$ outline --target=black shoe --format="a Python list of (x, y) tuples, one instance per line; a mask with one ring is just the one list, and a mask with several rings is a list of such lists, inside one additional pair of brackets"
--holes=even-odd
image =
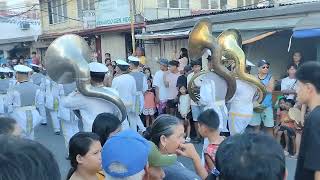
[(46, 126), (48, 124), (46, 123), (41, 123), (41, 125)]
[(58, 132), (55, 132), (55, 135), (60, 135), (60, 131), (56, 131)]

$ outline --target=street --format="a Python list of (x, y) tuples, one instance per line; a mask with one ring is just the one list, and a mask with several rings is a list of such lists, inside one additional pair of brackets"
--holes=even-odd
[[(35, 134), (37, 142), (38, 141), (48, 148), (55, 156), (55, 157), (59, 164), (60, 170), (62, 177), (62, 179), (66, 179), (67, 174), (70, 167), (68, 160), (66, 160), (67, 152), (64, 144), (64, 140), (62, 135), (54, 135), (54, 133), (50, 123), (46, 126), (39, 125), (35, 130)], [(296, 164), (296, 160), (295, 160), (291, 158), (287, 158), (286, 164), (288, 172), (288, 180), (292, 180), (294, 179), (294, 175)], [(186, 158), (180, 157), (179, 160), (181, 162), (188, 168), (194, 170), (191, 160), (190, 160)], [(199, 143), (196, 147), (197, 151), (200, 153), (202, 144), (201, 146)]]

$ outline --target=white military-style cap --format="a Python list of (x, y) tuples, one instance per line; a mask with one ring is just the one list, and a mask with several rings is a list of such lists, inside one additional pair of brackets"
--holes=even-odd
[(36, 64), (31, 63), (30, 66), (40, 68), (42, 67)]
[(126, 61), (119, 59), (120, 60), (116, 60), (116, 64), (119, 65), (125, 66), (129, 66), (129, 65)]
[(93, 62), (89, 63), (89, 66), (90, 72), (105, 73), (109, 72), (108, 71), (108, 69), (104, 64), (96, 62)]
[(132, 56), (129, 56), (128, 59), (129, 61), (136, 62), (140, 62), (140, 59), (136, 57)]
[(15, 67), (14, 65), (14, 69), (16, 72), (25, 73), (31, 72), (33, 70), (29, 67), (24, 65), (16, 65)]
[(246, 61), (246, 66), (248, 66), (255, 67), (255, 66), (251, 61), (247, 60)]
[(4, 68), (6, 73), (13, 73), (14, 72), (11, 68), (7, 67)]

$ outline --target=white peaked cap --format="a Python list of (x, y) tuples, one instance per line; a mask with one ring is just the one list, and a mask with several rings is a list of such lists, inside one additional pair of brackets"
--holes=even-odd
[(255, 67), (255, 66), (251, 61), (247, 60), (246, 61), (246, 65), (248, 66)]
[(129, 66), (129, 65), (126, 61), (119, 59), (120, 60), (116, 60), (116, 64), (118, 65)]
[(15, 72), (11, 69), (12, 68), (6, 67), (4, 68), (6, 73)]
[(129, 56), (128, 59), (129, 61), (136, 62), (140, 62), (140, 59), (136, 57), (132, 56)]
[(30, 72), (33, 70), (29, 67), (24, 65), (16, 65), (15, 67), (14, 65), (14, 70), (17, 72), (26, 73)]
[(93, 62), (89, 63), (89, 66), (90, 72), (97, 72), (104, 73), (108, 72), (108, 69), (104, 64), (96, 62)]
[(5, 68), (1, 67), (0, 68), (0, 72), (4, 72), (3, 73), (7, 72)]
[(30, 66), (35, 67), (41, 68), (39, 65), (31, 63)]

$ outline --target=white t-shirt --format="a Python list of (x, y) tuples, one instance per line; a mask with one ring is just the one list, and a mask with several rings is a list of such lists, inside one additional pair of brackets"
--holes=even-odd
[[(296, 90), (296, 88), (297, 80), (294, 78), (292, 79), (288, 77), (287, 77), (283, 79), (282, 78), (281, 85), (281, 91), (286, 90)], [(285, 97), (288, 99), (294, 99), (295, 94), (290, 94)]]
[(186, 116), (190, 111), (190, 104), (191, 98), (190, 100), (189, 94), (185, 94), (187, 95), (181, 95), (179, 99), (179, 103), (178, 108), (179, 111), (182, 116)]
[(178, 73), (171, 73), (171, 72), (166, 75), (166, 81), (170, 82), (169, 83), (169, 88), (167, 88), (168, 90), (167, 96), (168, 94), (167, 99), (170, 100), (175, 99), (177, 96), (178, 95), (177, 82), (178, 77), (181, 75), (178, 71)]
[(159, 71), (156, 72), (154, 76), (153, 82), (153, 86), (155, 86), (159, 88), (159, 99), (160, 101), (164, 101), (167, 100), (167, 96), (168, 96), (167, 94), (168, 88), (165, 87), (163, 76), (164, 76), (164, 71), (159, 70)]

